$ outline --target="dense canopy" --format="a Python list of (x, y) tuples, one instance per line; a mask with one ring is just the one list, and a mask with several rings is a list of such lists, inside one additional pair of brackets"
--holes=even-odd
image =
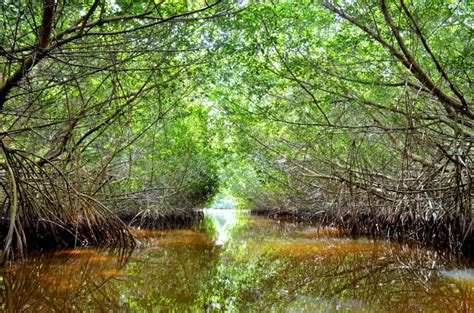
[(134, 241), (125, 226), (143, 218), (210, 205), (213, 199), (232, 195), (239, 207), (272, 212), (298, 212), (320, 217), (322, 222), (335, 223), (354, 232), (409, 237), (458, 249), (468, 249), (474, 240), (472, 226), (474, 116), (473, 101), (474, 50), (472, 46), (474, 27), (473, 7), (469, 0), (381, 0), (375, 1), (329, 0), (309, 1), (165, 0), (157, 1), (95, 0), (72, 1), (54, 0), (4, 0), (0, 6), (0, 136), (1, 144), (0, 171), (1, 231), (5, 239), (3, 255), (9, 257), (41, 242), (56, 245), (113, 243)]

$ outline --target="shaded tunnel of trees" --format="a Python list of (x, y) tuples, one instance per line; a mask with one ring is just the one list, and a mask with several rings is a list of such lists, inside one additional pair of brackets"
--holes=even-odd
[(343, 228), (351, 235), (370, 235), (412, 239), (471, 254), (474, 237), (472, 224), (474, 116), (473, 103), (474, 50), (472, 46), (474, 27), (472, 4), (468, 1), (425, 0), (320, 1), (157, 0), (153, 1), (97, 0), (72, 1), (54, 0), (3, 0), (0, 21), (0, 232), (3, 240), (2, 259), (21, 257), (27, 247), (134, 244), (128, 225), (156, 226), (154, 222), (164, 218), (166, 223), (183, 223), (197, 214), (192, 209), (208, 205), (217, 194), (231, 194), (242, 208), (278, 217), (300, 217)]

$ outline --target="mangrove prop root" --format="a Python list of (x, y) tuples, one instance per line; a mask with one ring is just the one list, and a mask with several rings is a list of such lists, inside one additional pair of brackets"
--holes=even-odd
[(71, 183), (71, 179), (58, 168), (51, 164), (40, 167), (33, 156), (26, 152), (7, 148), (2, 146), (3, 155), (5, 159), (4, 166), (8, 173), (8, 180), (1, 182), (7, 201), (3, 201), (2, 214), (0, 221), (0, 233), (5, 240), (2, 261), (15, 258), (16, 255), (22, 256), (26, 247), (31, 248), (47, 248), (70, 247), (80, 245), (109, 245), (132, 246), (136, 243), (125, 223), (98, 201), (81, 192)]

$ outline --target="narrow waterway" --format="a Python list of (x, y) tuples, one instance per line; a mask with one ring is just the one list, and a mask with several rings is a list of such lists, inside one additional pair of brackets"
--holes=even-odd
[(474, 273), (466, 263), (444, 257), (433, 251), (382, 241), (343, 239), (335, 229), (326, 228), (319, 231), (309, 225), (282, 223), (232, 210), (206, 210), (204, 222), (190, 229), (164, 231), (134, 230), (142, 245), (133, 251), (78, 249), (32, 255), (24, 262), (13, 265), (0, 273), (0, 311), (23, 312), (133, 312), (184, 311), (280, 312), (472, 312), (474, 308)]

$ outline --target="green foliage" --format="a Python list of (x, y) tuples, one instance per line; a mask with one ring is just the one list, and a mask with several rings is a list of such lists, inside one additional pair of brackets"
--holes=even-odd
[[(55, 6), (54, 27), (44, 59), (21, 72), (22, 79), (9, 90), (2, 112), (2, 137), (9, 147), (29, 151), (59, 166), (83, 192), (98, 197), (116, 208), (123, 199), (129, 205), (157, 204), (161, 207), (190, 207), (206, 205), (218, 192), (235, 196), (239, 207), (261, 206), (267, 200), (283, 206), (290, 198), (310, 195), (312, 203), (321, 193), (335, 195), (350, 184), (370, 195), (384, 186), (395, 192), (391, 198), (404, 197), (397, 193), (401, 185), (410, 192), (420, 192), (420, 184), (402, 182), (398, 180), (431, 182), (436, 175), (439, 184), (428, 189), (446, 188), (435, 164), (447, 164), (442, 173), (453, 173), (459, 164), (463, 189), (469, 183), (472, 150), (472, 86), (473, 66), (471, 5), (466, 1), (383, 1), (375, 2), (345, 1), (199, 1), (118, 1), (83, 2), (78, 5), (60, 1)], [(1, 34), (2, 86), (22, 68), (23, 60), (36, 57), (36, 46), (42, 34), (43, 5), (39, 2), (4, 1)], [(458, 154), (464, 162), (452, 162)]]

